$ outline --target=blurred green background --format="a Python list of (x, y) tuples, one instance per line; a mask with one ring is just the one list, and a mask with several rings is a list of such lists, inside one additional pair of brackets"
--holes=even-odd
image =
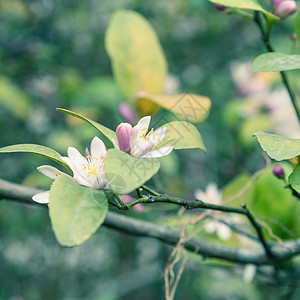
[[(260, 129), (292, 137), (299, 137), (300, 130), (288, 105), (288, 99), (276, 75), (254, 76), (249, 70), (251, 60), (264, 51), (258, 29), (250, 21), (218, 11), (207, 1), (192, 0), (180, 1), (94, 0), (1, 0), (0, 8), (0, 147), (20, 143), (34, 143), (48, 146), (65, 155), (68, 146), (73, 146), (83, 152), (97, 132), (94, 128), (56, 111), (56, 106), (71, 109), (113, 129), (123, 120), (117, 109), (124, 100), (112, 76), (110, 61), (104, 47), (104, 36), (111, 15), (119, 9), (131, 9), (144, 15), (154, 27), (166, 56), (169, 68), (166, 89), (167, 93), (189, 92), (207, 96), (212, 100), (211, 113), (205, 122), (197, 125), (207, 148), (207, 155), (198, 150), (178, 151), (163, 159), (161, 169), (149, 185), (180, 197), (192, 198), (196, 188), (204, 189), (212, 181), (221, 188), (243, 173), (251, 174), (265, 165), (262, 152), (252, 134)], [(163, 271), (172, 248), (152, 239), (132, 237), (103, 227), (84, 245), (69, 249), (60, 247), (54, 237), (46, 209), (1, 200), (0, 205), (0, 299), (22, 300), (55, 299), (97, 299), (101, 300), (124, 299), (164, 299)], [(242, 277), (243, 267), (211, 261), (206, 262), (191, 256), (178, 288), (176, 299), (288, 299), (296, 299), (300, 292), (297, 282), (267, 280), (263, 270), (255, 283), (245, 283)], [(54, 164), (45, 158), (29, 154), (2, 154), (0, 158), (0, 178), (37, 187), (48, 188), (51, 182), (37, 172), (36, 167), (43, 164)], [(293, 31), (292, 17), (274, 28), (273, 37), (275, 47), (278, 51), (289, 53), (293, 46), (290, 36)], [(176, 208), (150, 205), (142, 215), (131, 211), (125, 214), (160, 223), (165, 217), (176, 218)], [(299, 74), (292, 72), (290, 78), (295, 89), (299, 93)], [(154, 119), (167, 118), (169, 114), (162, 110)]]

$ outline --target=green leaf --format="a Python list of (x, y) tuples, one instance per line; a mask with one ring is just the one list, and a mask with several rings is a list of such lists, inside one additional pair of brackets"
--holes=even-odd
[(54, 182), (50, 190), (49, 211), (51, 222), (56, 238), (60, 245), (69, 247), (79, 245), (86, 241), (99, 227), (103, 222), (108, 211), (108, 203), (104, 191), (84, 187), (77, 184), (70, 178), (61, 174)]
[(300, 166), (299, 166), (297, 167), (296, 167), (289, 177), (288, 180), (293, 189), (297, 191), (299, 194), (300, 192)]
[(10, 153), (23, 152), (32, 153), (44, 156), (52, 160), (69, 169), (68, 165), (62, 160), (61, 159), (61, 155), (59, 153), (52, 149), (44, 146), (33, 144), (15, 144), (17, 145), (13, 145), (0, 148), (0, 153)]
[(111, 141), (113, 140), (111, 139), (117, 140), (115, 132), (108, 128), (100, 124), (85, 117), (77, 113), (61, 108), (57, 108), (57, 111), (65, 113), (71, 115), (80, 119), (88, 123), (98, 130), (104, 135)]
[[(266, 222), (271, 228), (274, 234), (283, 239), (291, 239), (291, 237), (298, 237), (300, 233), (299, 226), (299, 212), (300, 206), (294, 198), (290, 189), (285, 188), (286, 184), (283, 180), (277, 178), (272, 172), (273, 168), (275, 164), (271, 164), (254, 182), (255, 188), (254, 196), (249, 204), (249, 207), (254, 214), (257, 214), (257, 218)], [(291, 173), (292, 169), (291, 165), (286, 162), (279, 163), (284, 169), (285, 174), (289, 175)], [(268, 235), (267, 231), (264, 232)], [(288, 232), (292, 232), (292, 235)]]
[(159, 149), (165, 146), (174, 146), (174, 149), (183, 149), (198, 148), (206, 152), (206, 149), (201, 136), (199, 132), (196, 127), (192, 124), (188, 122), (182, 121), (176, 121), (168, 123), (160, 127), (167, 127), (167, 132), (166, 136), (163, 140), (155, 149)]
[(300, 69), (300, 55), (292, 55), (280, 53), (266, 53), (257, 57), (254, 61), (252, 67), (253, 72), (272, 72), (283, 71)]
[(290, 159), (300, 155), (300, 139), (293, 139), (273, 134), (266, 133), (262, 132), (258, 132), (254, 134), (257, 138), (260, 145), (264, 151), (266, 151), (269, 156), (273, 159), (278, 161)]
[(178, 116), (191, 122), (201, 122), (205, 120), (209, 113), (211, 102), (209, 98), (203, 96), (192, 94), (186, 93), (188, 94), (168, 95), (153, 95), (143, 92), (139, 92), (136, 97), (138, 101), (138, 105), (139, 109), (143, 115), (148, 115), (152, 114), (153, 103), (159, 105), (159, 106), (169, 110)]
[(271, 13), (267, 11), (261, 6), (257, 0), (209, 0), (210, 2), (228, 7), (241, 9), (245, 9), (250, 10), (259, 11), (263, 13), (271, 20), (278, 21), (279, 19), (278, 17)]
[(160, 167), (160, 163), (158, 159), (137, 158), (133, 157), (126, 153), (119, 150), (113, 149), (109, 149), (106, 155), (105, 162), (105, 173), (110, 185), (110, 188), (115, 192), (119, 194), (125, 194), (129, 193), (139, 187), (151, 178), (155, 174), (157, 173)]
[(19, 88), (15, 85), (7, 78), (3, 76), (0, 76), (0, 105), (4, 107), (13, 115), (18, 118), (23, 120), (27, 118), (30, 107), (30, 100), (26, 93), (25, 93)]
[[(116, 80), (124, 97), (133, 103), (135, 102), (135, 96), (138, 91), (143, 91), (154, 94), (160, 94), (163, 89), (167, 72), (167, 66), (165, 58), (157, 36), (150, 23), (142, 16), (135, 12), (127, 10), (120, 10), (113, 15), (106, 33), (105, 44), (106, 49), (111, 59), (113, 72)], [(157, 108), (158, 105), (153, 106)]]

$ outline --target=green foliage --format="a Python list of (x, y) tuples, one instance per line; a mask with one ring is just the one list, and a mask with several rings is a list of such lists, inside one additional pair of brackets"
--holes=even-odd
[(294, 30), (297, 35), (298, 41), (300, 40), (300, 10), (298, 9), (297, 13), (294, 19)]
[(251, 178), (249, 174), (241, 174), (236, 177), (223, 187), (222, 192), (222, 196), (224, 203), (228, 203), (228, 205), (233, 206), (239, 206), (244, 203), (246, 204), (250, 202), (253, 197), (254, 193), (254, 185), (250, 183)]
[(145, 93), (138, 93), (137, 95), (138, 105), (142, 115), (147, 115), (152, 113), (153, 103), (159, 105), (159, 106), (169, 110), (178, 116), (191, 122), (201, 122), (205, 120), (208, 115), (211, 105), (211, 100), (207, 97), (191, 94), (165, 95), (153, 95)]
[(163, 140), (155, 149), (159, 149), (165, 146), (174, 146), (174, 149), (183, 149), (198, 148), (206, 152), (206, 149), (201, 136), (199, 132), (196, 127), (192, 124), (188, 122), (180, 121), (175, 121), (163, 125), (162, 127), (167, 127), (167, 132), (166, 136)]
[(267, 11), (261, 6), (257, 0), (209, 0), (210, 2), (228, 7), (236, 8), (241, 9), (245, 9), (250, 10), (259, 11), (265, 14), (265, 16), (269, 18), (271, 20), (279, 20), (279, 18), (273, 14)]
[(288, 180), (293, 189), (299, 193), (300, 193), (300, 168), (299, 166), (295, 168), (289, 177)]
[(259, 130), (269, 130), (270, 128), (270, 117), (266, 114), (257, 114), (259, 115), (254, 115), (247, 118), (241, 121), (239, 127), (239, 132), (238, 134), (239, 140), (243, 146), (249, 147), (254, 145), (256, 141), (253, 138), (253, 134)]
[(51, 222), (56, 238), (61, 245), (69, 247), (79, 245), (86, 241), (97, 230), (104, 220), (108, 210), (108, 202), (103, 191), (88, 188), (78, 185), (71, 179), (66, 176), (62, 175), (56, 179), (51, 188), (50, 192), (49, 211)]
[(117, 140), (115, 132), (110, 129), (106, 127), (79, 114), (65, 109), (59, 108), (57, 108), (57, 112), (58, 111), (71, 115), (80, 119), (88, 123), (98, 130), (111, 141), (113, 139)]
[(276, 53), (272, 52), (274, 53), (266, 53), (259, 56), (254, 60), (252, 68), (253, 72), (273, 72), (282, 71), (295, 70), (300, 68), (300, 55), (292, 55), (281, 53)]
[(26, 119), (27, 116), (30, 108), (30, 99), (26, 93), (24, 92), (10, 81), (7, 77), (1, 76), (0, 77), (0, 107), (2, 106), (6, 108), (14, 117), (21, 119)]
[(32, 153), (44, 156), (56, 162), (69, 169), (68, 165), (62, 160), (61, 159), (62, 154), (61, 156), (59, 153), (52, 149), (41, 145), (29, 144), (16, 144), (18, 145), (13, 145), (0, 148), (0, 153), (10, 153), (23, 152)]
[(167, 66), (165, 58), (158, 39), (151, 25), (146, 19), (136, 12), (124, 10), (120, 10), (113, 15), (106, 33), (105, 45), (112, 62), (113, 73), (122, 93), (131, 103), (135, 103), (135, 96), (138, 91), (145, 91), (151, 93), (158, 94), (162, 92), (167, 72)]
[(151, 178), (155, 174), (157, 173), (160, 167), (160, 163), (158, 159), (137, 158), (133, 157), (126, 153), (119, 150), (113, 149), (109, 149), (106, 155), (105, 162), (105, 170), (106, 176), (109, 181), (109, 185), (111, 189), (115, 192), (119, 194), (127, 194), (139, 187)]
[(270, 134), (262, 132), (258, 132), (254, 134), (257, 138), (260, 145), (264, 151), (266, 151), (269, 156), (273, 159), (278, 161), (292, 159), (300, 154), (300, 139), (293, 139), (273, 134)]
[[(279, 179), (272, 173), (273, 165), (271, 165), (258, 177), (255, 183), (255, 194), (250, 203), (249, 208), (256, 214), (257, 218), (267, 223), (271, 228), (274, 234), (278, 235), (281, 239), (288, 239), (300, 235), (299, 226), (299, 208), (298, 201), (293, 196), (290, 190), (285, 188), (285, 183), (283, 180)], [(291, 165), (288, 163), (281, 163), (287, 176), (291, 173), (292, 169)]]

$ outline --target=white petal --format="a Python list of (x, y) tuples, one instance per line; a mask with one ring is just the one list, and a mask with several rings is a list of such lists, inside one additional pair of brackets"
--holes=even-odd
[(94, 137), (91, 143), (90, 150), (91, 150), (91, 154), (92, 158), (98, 158), (102, 155), (105, 155), (106, 151), (106, 148), (102, 140), (97, 137)]
[(118, 142), (112, 138), (112, 142), (115, 149), (119, 150), (120, 149), (119, 146)]
[(56, 168), (49, 165), (42, 165), (37, 168), (38, 171), (45, 176), (53, 180), (55, 180), (58, 176), (62, 174), (62, 172)]
[(42, 192), (37, 194), (32, 197), (33, 201), (37, 202), (38, 203), (44, 204), (48, 204), (49, 202), (50, 191), (45, 191), (47, 192)]
[(69, 159), (66, 161), (73, 172), (75, 181), (76, 181), (80, 184), (85, 186), (92, 187), (92, 183), (88, 180), (88, 172), (87, 168), (83, 169), (85, 164), (86, 166), (87, 162), (79, 152), (78, 150), (72, 147), (68, 147), (68, 153)]
[(257, 270), (257, 266), (253, 264), (246, 264), (244, 269), (243, 276), (244, 282), (249, 283), (251, 283), (253, 280), (255, 276)]
[(226, 241), (230, 239), (231, 235), (231, 230), (227, 225), (220, 223), (218, 223), (217, 228), (217, 234), (218, 238), (224, 241)]
[(165, 156), (169, 155), (172, 151), (173, 150), (173, 146), (165, 146), (167, 147), (163, 147), (160, 149), (151, 151), (141, 157), (148, 158), (156, 158)]
[(151, 118), (150, 116), (146, 116), (139, 120), (138, 124), (132, 128), (131, 134), (130, 137), (130, 148), (133, 149), (137, 143), (141, 140), (141, 136), (144, 134), (146, 135), (150, 122)]
[(142, 127), (146, 127), (147, 130), (148, 128), (150, 123), (151, 117), (152, 116), (146, 116), (142, 118), (139, 120), (139, 121), (136, 126), (138, 125), (142, 125)]
[(149, 140), (147, 140), (141, 139), (132, 146), (131, 147), (131, 155), (135, 157), (143, 157), (150, 151), (155, 147), (154, 143), (153, 143)]
[(165, 137), (167, 132), (167, 127), (162, 127), (164, 128), (158, 128), (158, 129), (154, 131), (153, 135), (151, 137), (155, 144), (156, 145), (162, 141)]
[(194, 191), (194, 195), (195, 199), (200, 200), (206, 202), (204, 199), (206, 199), (206, 196), (204, 191), (198, 188)]
[(206, 223), (204, 227), (204, 229), (206, 232), (211, 234), (215, 232), (216, 228), (216, 221), (210, 221)]

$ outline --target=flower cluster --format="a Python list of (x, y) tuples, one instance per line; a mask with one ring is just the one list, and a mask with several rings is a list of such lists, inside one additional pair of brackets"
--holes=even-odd
[[(68, 147), (68, 157), (60, 157), (69, 167), (73, 173), (73, 177), (70, 176), (54, 167), (47, 165), (45, 165), (38, 167), (38, 171), (50, 179), (54, 180), (62, 174), (71, 177), (74, 181), (80, 185), (97, 189), (109, 189), (109, 183), (106, 177), (104, 166), (107, 149), (102, 140), (97, 137), (94, 137), (90, 146), (90, 152), (87, 148), (83, 157), (78, 150), (72, 147)], [(143, 118), (133, 127), (128, 123), (121, 123), (116, 130), (117, 141), (113, 140), (114, 148), (130, 154), (135, 157), (154, 158), (165, 156), (169, 154), (173, 150), (172, 146), (163, 147), (157, 150), (152, 150), (166, 137), (167, 127), (160, 128), (154, 131), (153, 129), (147, 134), (151, 118), (152, 117), (148, 116)], [(33, 196), (33, 201), (44, 204), (49, 203), (49, 199), (50, 191), (46, 191)]]

